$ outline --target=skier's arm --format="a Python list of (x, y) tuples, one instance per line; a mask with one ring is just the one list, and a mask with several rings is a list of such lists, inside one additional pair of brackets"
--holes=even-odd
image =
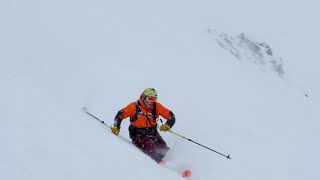
[(133, 116), (136, 110), (135, 107), (136, 109), (136, 103), (134, 102), (132, 103), (131, 103), (127, 106), (119, 111), (118, 112), (115, 117), (114, 122), (114, 127), (116, 127), (120, 128), (122, 120), (128, 117)]
[(166, 119), (167, 120), (166, 123), (171, 129), (172, 127), (175, 123), (175, 117), (174, 113), (162, 105), (163, 104), (157, 103), (157, 109), (159, 113), (159, 115), (160, 115)]

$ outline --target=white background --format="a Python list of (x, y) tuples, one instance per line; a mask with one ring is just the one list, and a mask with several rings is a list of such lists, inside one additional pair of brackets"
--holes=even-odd
[[(275, 0), (264, 1), (244, 0), (240, 1), (184, 0), (171, 1), (127, 0), (57, 0), (53, 1), (29, 0), (0, 0), (0, 180), (29, 180), (80, 180), (135, 179), (144, 180), (182, 179), (177, 173), (161, 167), (130, 144), (114, 136), (81, 111), (82, 106), (88, 107), (89, 111), (112, 125), (116, 111), (138, 98), (145, 87), (153, 87), (158, 90), (159, 101), (175, 113), (177, 120), (173, 130), (219, 151), (230, 155), (233, 159), (229, 160), (170, 134), (161, 134), (173, 149), (168, 156), (168, 160), (192, 170), (194, 180), (232, 180), (236, 179), (255, 180), (287, 179), (292, 180), (320, 180), (319, 169), (320, 156), (319, 131), (320, 86), (319, 81), (319, 49), (320, 33), (318, 1), (307, 0), (303, 1)], [(208, 27), (227, 32), (246, 33), (254, 39), (269, 44), (284, 61), (285, 81), (270, 73), (264, 72), (249, 63), (240, 62), (219, 46), (208, 32)], [(128, 120), (122, 124), (121, 136), (128, 139)], [(308, 93), (311, 98), (305, 98), (303, 93)]]

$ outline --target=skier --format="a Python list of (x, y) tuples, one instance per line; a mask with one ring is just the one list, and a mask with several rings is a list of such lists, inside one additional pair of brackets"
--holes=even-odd
[(151, 88), (146, 88), (143, 92), (139, 99), (135, 102), (130, 103), (129, 105), (118, 112), (115, 118), (113, 127), (112, 128), (112, 134), (118, 135), (120, 131), (120, 126), (123, 119), (130, 117), (129, 135), (134, 145), (148, 155), (158, 163), (161, 164), (164, 162), (162, 160), (165, 155), (169, 149), (166, 143), (160, 135), (157, 129), (157, 119), (160, 115), (168, 121), (160, 126), (160, 130), (165, 132), (170, 130), (175, 123), (175, 117), (172, 111), (171, 111), (158, 102), (157, 101), (157, 93), (155, 89)]

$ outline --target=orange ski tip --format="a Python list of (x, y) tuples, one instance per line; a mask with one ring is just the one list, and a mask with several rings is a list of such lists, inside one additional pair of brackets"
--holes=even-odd
[(187, 169), (183, 171), (182, 176), (185, 177), (190, 177), (192, 175), (190, 170), (188, 169)]

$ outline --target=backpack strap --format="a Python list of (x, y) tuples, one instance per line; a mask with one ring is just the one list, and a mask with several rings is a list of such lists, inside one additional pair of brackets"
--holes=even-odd
[(142, 113), (141, 110), (141, 105), (138, 99), (136, 102), (136, 112), (132, 119), (130, 119), (131, 122), (135, 122), (138, 118), (138, 116)]
[(156, 103), (154, 103), (154, 106), (152, 110), (152, 115), (154, 120), (156, 121), (156, 117), (157, 113), (156, 115), (157, 111), (156, 113), (157, 108), (156, 107)]

